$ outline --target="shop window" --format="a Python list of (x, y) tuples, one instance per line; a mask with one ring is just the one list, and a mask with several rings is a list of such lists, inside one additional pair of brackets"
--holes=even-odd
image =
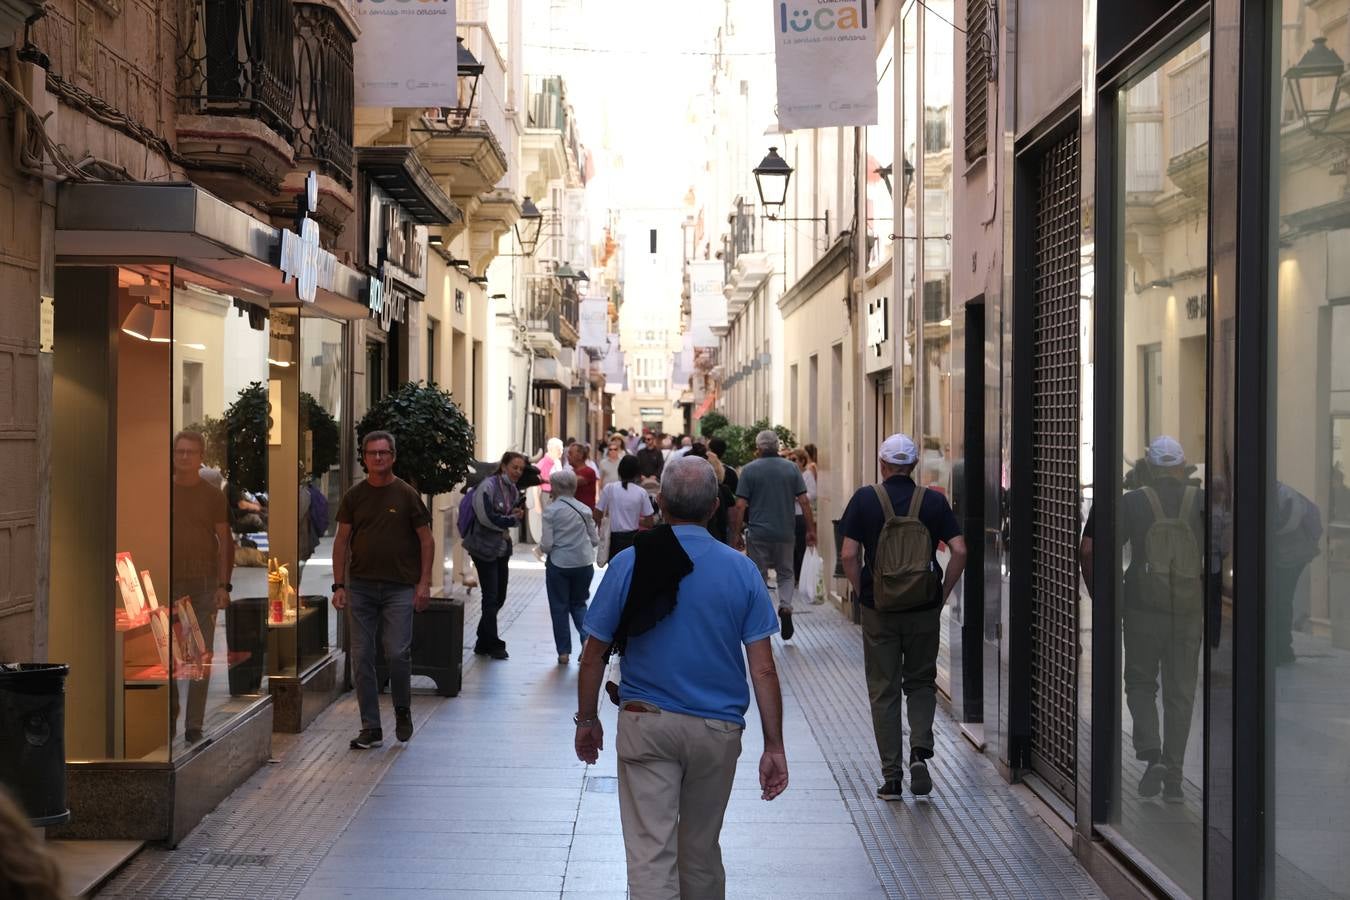
[[(1264, 629), (1265, 852), (1262, 897), (1350, 896), (1350, 738), (1350, 697), (1344, 687), (1350, 664), (1350, 494), (1346, 482), (1350, 459), (1350, 231), (1336, 211), (1344, 203), (1344, 136), (1312, 133), (1293, 107), (1286, 75), (1323, 36), (1341, 57), (1346, 53), (1343, 28), (1332, 31), (1331, 9), (1314, 0), (1293, 0), (1273, 6), (1273, 45), (1277, 54), (1270, 77), (1272, 127), (1269, 155), (1272, 164), (1268, 258), (1271, 281), (1266, 315), (1268, 350), (1267, 419), (1260, 431), (1266, 447)], [(1320, 89), (1303, 83), (1307, 103), (1329, 105), (1331, 84)], [(1344, 88), (1328, 130), (1343, 134), (1346, 100)]]
[[(1207, 616), (1205, 596), (1219, 559), (1206, 526), (1206, 433), (1207, 309), (1188, 314), (1187, 298), (1206, 292), (1208, 249), (1207, 120), (1208, 66), (1198, 62), (1208, 37), (1192, 37), (1120, 91), (1117, 104), (1120, 193), (1129, 196), (1117, 215), (1119, 392), (1116, 415), (1121, 442), (1115, 452), (1122, 463), (1114, 501), (1116, 545), (1108, 549), (1085, 544), (1091, 558), (1112, 567), (1117, 645), (1121, 647), (1114, 763), (1111, 768), (1110, 826), (1189, 897), (1203, 894), (1204, 738), (1202, 651)], [(1165, 120), (1171, 131), (1171, 154), (1158, 154), (1150, 121)], [(1174, 157), (1191, 150), (1202, 159), (1182, 177)]]

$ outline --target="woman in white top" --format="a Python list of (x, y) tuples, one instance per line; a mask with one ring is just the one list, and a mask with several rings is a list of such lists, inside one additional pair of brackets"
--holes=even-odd
[(628, 455), (621, 435), (615, 434), (610, 437), (607, 450), (598, 460), (601, 487), (620, 481), (618, 467), (621, 460)]
[(638, 481), (640, 468), (636, 456), (625, 456), (618, 462), (618, 480), (605, 486), (598, 500), (595, 513), (597, 523), (602, 522), (607, 515), (610, 521), (609, 558), (613, 559), (622, 550), (633, 545), (638, 529), (651, 527), (655, 510), (649, 493)]
[(547, 554), (546, 571), (546, 586), (559, 664), (564, 665), (570, 661), (571, 637), (568, 619), (575, 625), (583, 648), (585, 640), (583, 621), (594, 573), (595, 549), (600, 540), (590, 508), (576, 499), (577, 477), (574, 471), (557, 469), (549, 476), (553, 501), (543, 512), (540, 547)]
[[(805, 483), (808, 500), (814, 509), (817, 497), (817, 480), (808, 454), (803, 448), (797, 448), (786, 453), (787, 457), (795, 462), (802, 471), (803, 479)], [(802, 564), (806, 548), (806, 531), (804, 517), (800, 506), (794, 504), (795, 514), (795, 536), (793, 562), (795, 578), (799, 581)]]

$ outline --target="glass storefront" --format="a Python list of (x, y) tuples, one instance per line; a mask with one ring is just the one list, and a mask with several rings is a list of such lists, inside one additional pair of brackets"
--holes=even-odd
[(1271, 111), (1269, 258), (1271, 282), (1266, 316), (1268, 364), (1266, 439), (1264, 632), (1266, 845), (1263, 893), (1271, 897), (1350, 897), (1350, 700), (1344, 686), (1350, 675), (1350, 494), (1345, 481), (1350, 459), (1350, 219), (1345, 212), (1347, 100), (1338, 76), (1298, 78), (1305, 57), (1320, 50), (1340, 61), (1350, 56), (1344, 4), (1289, 0), (1273, 4)]
[(1115, 763), (1111, 771), (1110, 825), (1188, 896), (1200, 897), (1203, 888), (1204, 734), (1202, 667), (1207, 580), (1218, 572), (1223, 537), (1206, 533), (1206, 382), (1208, 367), (1208, 32), (1192, 36), (1120, 90), (1117, 105), (1117, 335), (1119, 474), (1115, 497), (1116, 545), (1102, 555), (1117, 572), (1114, 627), (1120, 655), (1115, 708), (1119, 710)]
[(268, 677), (298, 677), (333, 645), (325, 572), (340, 484), (341, 443), (351, 421), (344, 400), (345, 325), (290, 309), (270, 309), (227, 283), (168, 265), (61, 266), (57, 271), (52, 439), (54, 470), (79, 477), (54, 480), (51, 639), (54, 655), (80, 660), (68, 685), (67, 748), (72, 761), (115, 759), (168, 763), (217, 733), (266, 695)]
[(900, 195), (901, 228), (897, 230), (903, 263), (900, 273), (900, 302), (897, 309), (898, 319), (893, 333), (900, 339), (899, 378), (900, 399), (894, 429), (916, 434), (915, 377), (914, 365), (917, 358), (915, 301), (919, 274), (918, 267), (919, 215), (914, 161), (919, 158), (918, 143), (922, 136), (918, 124), (920, 96), (918, 77), (920, 6), (912, 3), (903, 17), (901, 27), (902, 63), (901, 92), (901, 136), (902, 152), (898, 158), (896, 189)]

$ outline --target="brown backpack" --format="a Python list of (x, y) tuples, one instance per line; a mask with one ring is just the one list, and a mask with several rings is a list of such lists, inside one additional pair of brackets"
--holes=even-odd
[(916, 486), (907, 515), (896, 516), (888, 494), (882, 485), (873, 485), (882, 507), (885, 520), (877, 542), (876, 558), (870, 562), (875, 609), (882, 612), (904, 612), (931, 604), (937, 597), (936, 574), (930, 566), (934, 549), (928, 528), (921, 522), (919, 515), (925, 488)]

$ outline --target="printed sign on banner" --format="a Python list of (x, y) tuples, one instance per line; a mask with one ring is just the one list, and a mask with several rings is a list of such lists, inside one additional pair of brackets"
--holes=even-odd
[(778, 96), (777, 110), (780, 129), (788, 130), (823, 127), (876, 125), (877, 105), (873, 0), (773, 0), (773, 27), (775, 35)]
[(579, 334), (578, 345), (584, 348), (607, 349), (608, 315), (608, 302), (602, 298), (589, 298), (581, 301), (579, 305)]
[(454, 107), (458, 105), (458, 59), (456, 51), (456, 5), (446, 0), (356, 0), (355, 9), (360, 35), (355, 47), (355, 104), (364, 107)]
[(724, 267), (722, 261), (698, 261), (690, 263), (690, 331), (693, 347), (714, 348), (718, 346), (718, 339), (710, 329), (726, 325), (727, 304), (723, 289)]

